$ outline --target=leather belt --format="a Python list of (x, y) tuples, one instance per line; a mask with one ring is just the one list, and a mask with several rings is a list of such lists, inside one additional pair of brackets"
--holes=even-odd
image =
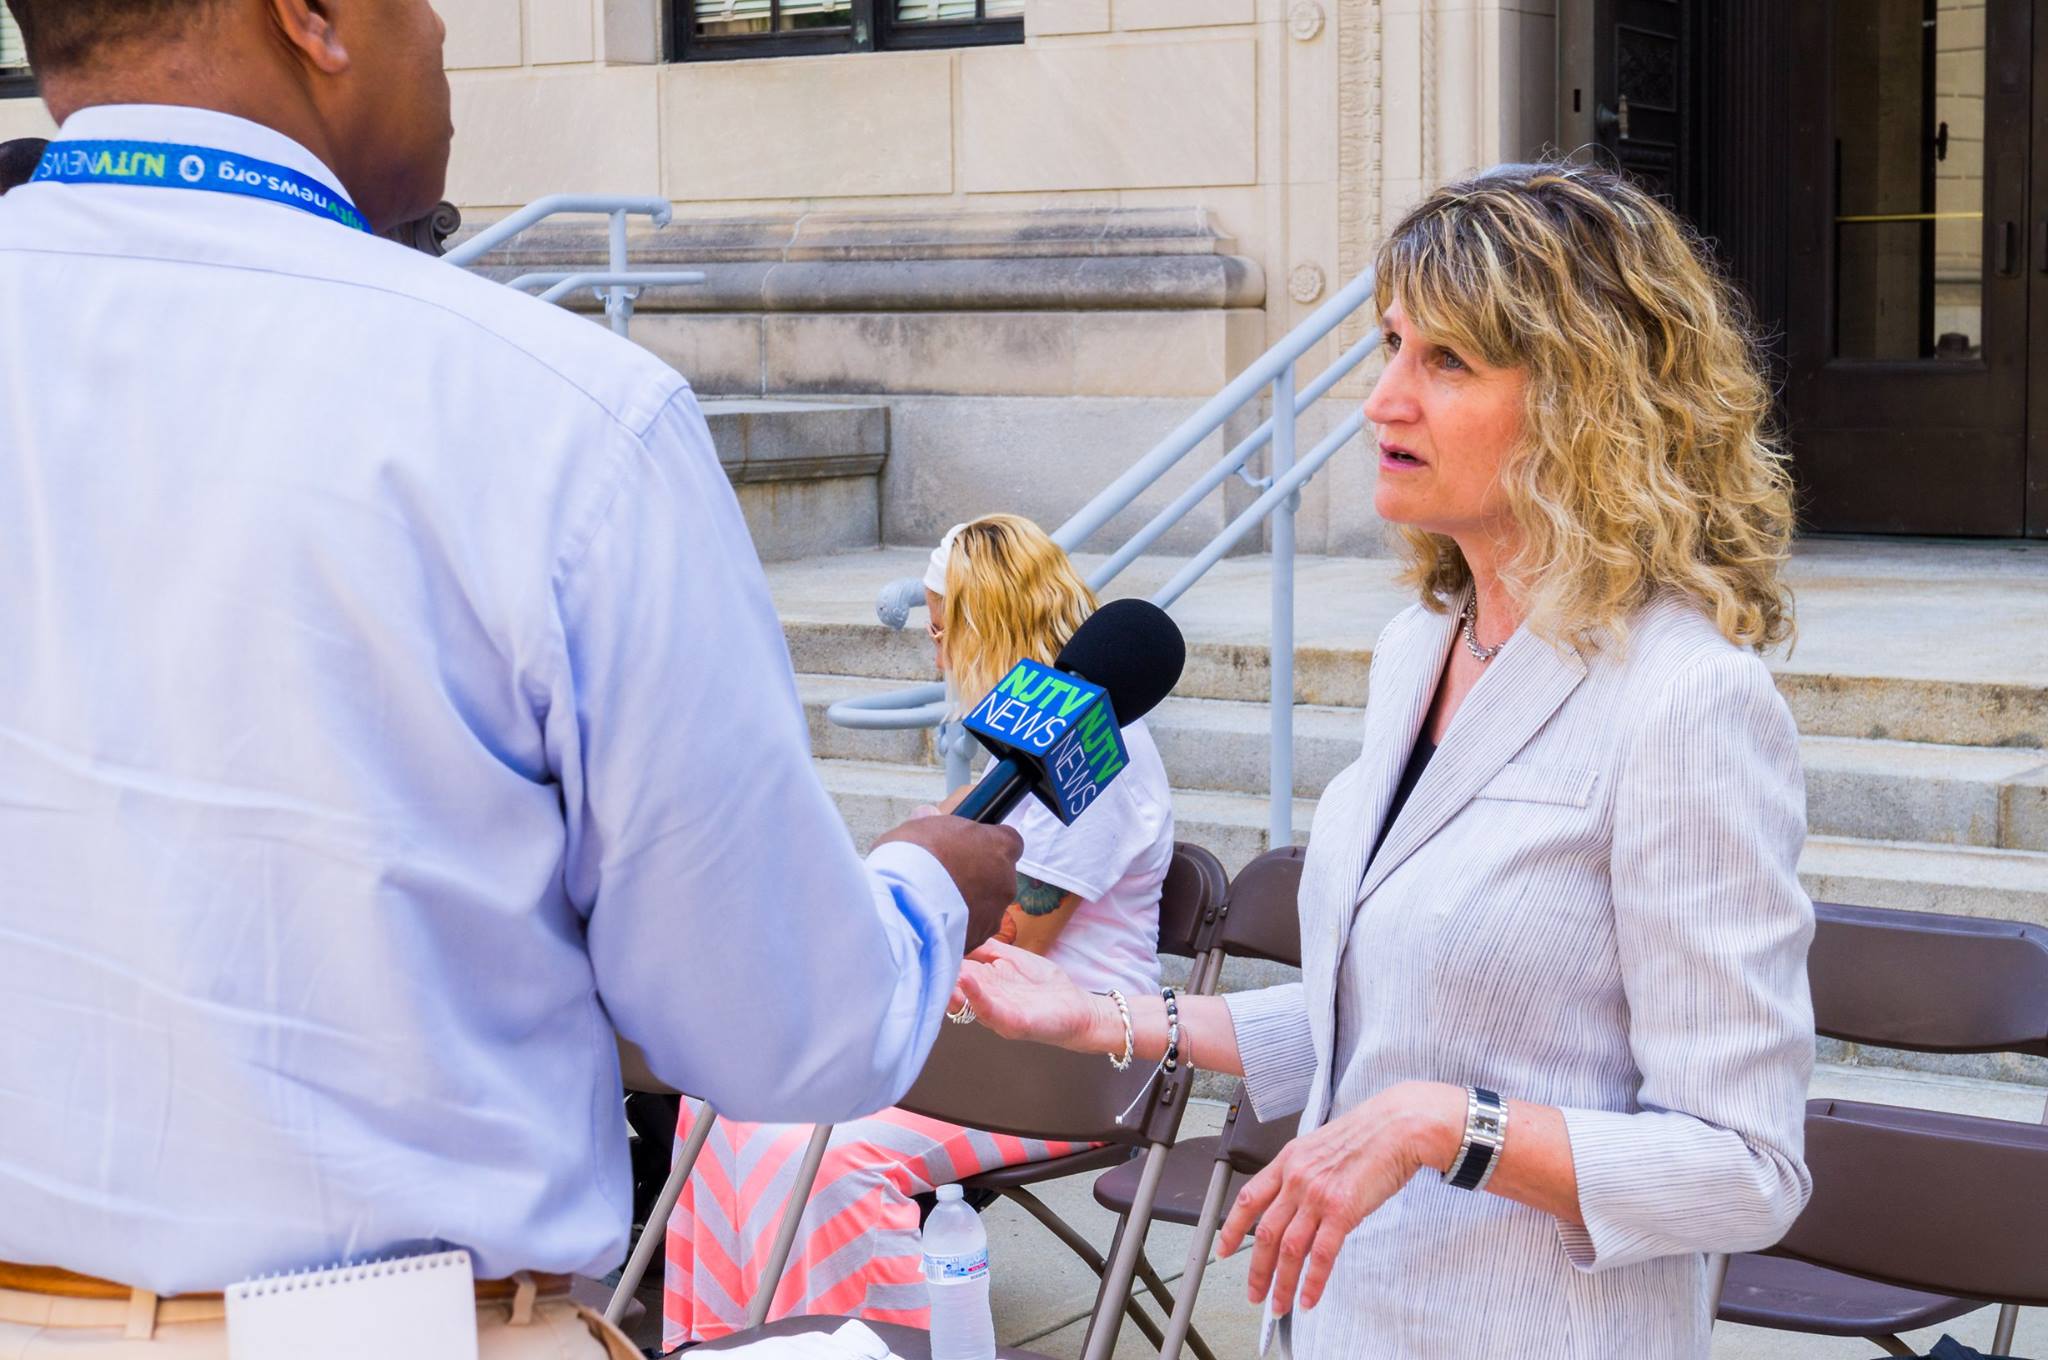
[[(57, 1298), (126, 1302), (139, 1291), (118, 1283), (54, 1267), (22, 1265), (0, 1261), (0, 1289)], [(475, 1298), (480, 1302), (513, 1301), (523, 1281), (517, 1276), (505, 1279), (475, 1281)], [(528, 1276), (539, 1295), (557, 1295), (569, 1292), (570, 1276), (534, 1273)], [(223, 1294), (216, 1291), (176, 1295), (175, 1300), (218, 1305), (223, 1302)], [(162, 1302), (169, 1305), (175, 1299), (167, 1297)]]

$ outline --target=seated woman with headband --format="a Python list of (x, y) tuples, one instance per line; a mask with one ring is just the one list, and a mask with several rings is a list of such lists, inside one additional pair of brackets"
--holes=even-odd
[[(833, 1314), (925, 1327), (929, 1314), (920, 1263), (917, 1195), (998, 1167), (1065, 1155), (1079, 1148), (961, 1128), (898, 1110), (836, 1127), (769, 1316)], [(1160, 986), (1157, 942), (1160, 895), (1175, 843), (1170, 793), (1158, 752), (1142, 720), (1122, 728), (1130, 764), (1081, 819), (1068, 827), (1029, 797), (1006, 819), (1025, 839), (1016, 899), (1003, 932), (1020, 948), (1051, 960), (1086, 987), (1152, 995)], [(1030, 520), (994, 514), (950, 530), (934, 553), (925, 578), (930, 632), (955, 711), (971, 706), (1024, 656), (1048, 664), (1098, 603), (1063, 551)], [(663, 1348), (718, 1338), (743, 1327), (810, 1126), (749, 1124), (719, 1119), (668, 1223)], [(968, 1024), (973, 1014), (962, 1004), (950, 1018)]]

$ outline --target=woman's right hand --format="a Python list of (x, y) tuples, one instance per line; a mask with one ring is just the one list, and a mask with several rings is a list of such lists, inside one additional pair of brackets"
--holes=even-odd
[[(1110, 998), (1082, 990), (1058, 965), (1041, 956), (993, 939), (971, 953), (963, 964), (958, 989), (971, 1004), (979, 1022), (1004, 1038), (1027, 1039), (1077, 1051), (1123, 1049), (1122, 1027)], [(1118, 1031), (1113, 1045), (1103, 1037), (1106, 1018)]]

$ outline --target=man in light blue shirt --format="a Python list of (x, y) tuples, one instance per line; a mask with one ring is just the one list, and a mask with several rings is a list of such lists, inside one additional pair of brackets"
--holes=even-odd
[(965, 947), (993, 931), (1015, 883), (1016, 833), (937, 817), (898, 828), (863, 864), (813, 771), (786, 650), (750, 543), (689, 387), (663, 364), (587, 322), (367, 234), (437, 200), (449, 141), (439, 23), (424, 0), (12, 0), (62, 132), (34, 178), (0, 209), (0, 988), (0, 1263), (64, 1268), (163, 1295), (212, 1290), (253, 1275), (422, 1246), (468, 1248), (479, 1276), (609, 1270), (623, 1254), (630, 1193), (613, 1029), (642, 1045), (657, 1074), (744, 1120), (838, 1120), (891, 1104), (920, 1070)]

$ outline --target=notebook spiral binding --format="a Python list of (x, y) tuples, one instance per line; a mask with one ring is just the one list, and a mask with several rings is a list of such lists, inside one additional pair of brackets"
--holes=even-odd
[(261, 1298), (329, 1287), (389, 1276), (444, 1269), (468, 1263), (468, 1253), (461, 1251), (447, 1251), (424, 1255), (386, 1257), (309, 1269), (263, 1275), (231, 1286), (227, 1293), (240, 1298)]

